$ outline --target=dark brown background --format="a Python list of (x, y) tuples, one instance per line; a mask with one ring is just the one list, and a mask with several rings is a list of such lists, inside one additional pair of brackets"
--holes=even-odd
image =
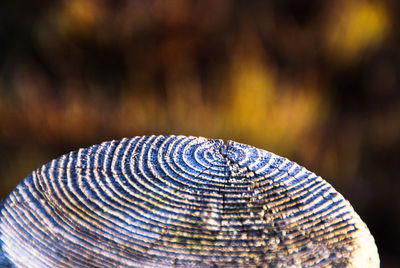
[(269, 150), (295, 161), (320, 175), (336, 187), (352, 204), (369, 227), (377, 242), (383, 267), (400, 267), (400, 183), (399, 172), (400, 150), (400, 101), (399, 78), (400, 62), (399, 7), (396, 1), (337, 0), (319, 1), (232, 1), (225, 0), (181, 1), (54, 0), (50, 1), (5, 0), (0, 3), (0, 198), (4, 197), (16, 184), (32, 170), (54, 158), (75, 149), (108, 140), (147, 134), (182, 134), (235, 140)]

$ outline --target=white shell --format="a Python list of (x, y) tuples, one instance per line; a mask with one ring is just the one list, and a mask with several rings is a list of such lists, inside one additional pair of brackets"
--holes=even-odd
[(330, 266), (379, 267), (379, 258), (373, 237), (348, 202), (329, 184), (321, 178), (295, 163), (266, 151), (231, 141), (224, 145), (223, 141), (181, 136), (143, 136), (104, 143), (69, 153), (45, 165), (31, 173), (2, 203), (0, 218), (0, 265), (12, 265), (18, 267), (89, 267), (229, 266), (318, 267)]

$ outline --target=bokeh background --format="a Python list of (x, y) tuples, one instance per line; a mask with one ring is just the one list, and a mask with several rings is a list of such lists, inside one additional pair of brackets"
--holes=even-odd
[(80, 147), (86, 147), (102, 141), (149, 134), (182, 134), (235, 140), (271, 151), (295, 161), (325, 178), (349, 200), (369, 227), (376, 240), (383, 267), (400, 267), (400, 97), (399, 82), (400, 61), (399, 2), (394, 0), (256, 1), (203, 0), (199, 1), (65, 0), (39, 1), (15, 0), (0, 2), (0, 198), (4, 197), (29, 172), (56, 157)]

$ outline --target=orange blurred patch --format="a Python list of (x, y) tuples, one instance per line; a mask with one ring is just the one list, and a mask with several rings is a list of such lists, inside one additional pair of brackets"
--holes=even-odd
[(68, 34), (72, 33), (85, 35), (89, 32), (94, 30), (96, 26), (101, 25), (102, 22), (105, 21), (106, 11), (107, 10), (102, 1), (98, 0), (67, 0), (61, 5), (60, 14), (57, 18), (58, 18), (59, 22), (60, 31)]

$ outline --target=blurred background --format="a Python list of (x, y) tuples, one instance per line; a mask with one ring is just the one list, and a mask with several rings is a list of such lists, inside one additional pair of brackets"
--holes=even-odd
[(400, 96), (399, 83), (400, 61), (399, 2), (392, 0), (369, 1), (365, 0), (234, 1), (224, 0), (185, 1), (64, 0), (40, 1), (16, 0), (0, 2), (0, 198), (4, 198), (30, 171), (67, 152), (107, 140), (150, 134), (181, 134), (234, 140), (268, 150), (293, 160), (322, 176), (346, 197), (369, 227), (376, 240), (383, 267), (400, 267)]

